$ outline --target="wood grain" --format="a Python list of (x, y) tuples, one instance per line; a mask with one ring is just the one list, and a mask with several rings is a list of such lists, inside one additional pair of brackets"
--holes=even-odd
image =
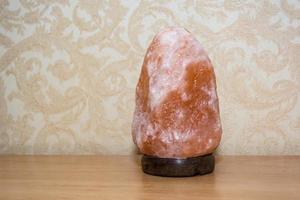
[(153, 176), (142, 173), (140, 166), (140, 157), (136, 156), (18, 156), (0, 156), (0, 199), (6, 200), (15, 199), (93, 199), (206, 199), (300, 199), (300, 156), (271, 157), (255, 156), (227, 156), (217, 157), (216, 169), (214, 173), (209, 175), (184, 178), (170, 178)]

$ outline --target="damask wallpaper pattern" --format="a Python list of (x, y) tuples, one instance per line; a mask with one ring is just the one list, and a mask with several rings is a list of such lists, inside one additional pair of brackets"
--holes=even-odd
[(104, 1), (46, 0), (1, 0), (0, 9), (0, 154), (130, 154), (135, 152), (131, 137), (131, 123), (134, 106), (134, 93), (145, 51), (155, 33), (161, 28), (172, 25), (182, 26), (194, 33), (207, 51), (215, 67), (217, 79), (223, 129), (223, 137), (218, 154), (300, 154), (300, 2), (296, 0), (268, 1), (235, 0), (215, 1), (124, 1), (118, 0)]

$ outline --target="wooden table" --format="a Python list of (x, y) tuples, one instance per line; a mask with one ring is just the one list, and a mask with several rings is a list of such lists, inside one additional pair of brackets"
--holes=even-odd
[(255, 156), (227, 156), (217, 157), (216, 169), (214, 173), (209, 175), (184, 178), (170, 178), (153, 176), (142, 173), (140, 166), (140, 157), (136, 156), (0, 156), (0, 200), (19, 199), (33, 199), (42, 200), (49, 199), (53, 200), (60, 199), (95, 199), (99, 200), (106, 199), (173, 199), (257, 199), (278, 199), (282, 200), (291, 199), (295, 200), (300, 199), (300, 156), (263, 157)]

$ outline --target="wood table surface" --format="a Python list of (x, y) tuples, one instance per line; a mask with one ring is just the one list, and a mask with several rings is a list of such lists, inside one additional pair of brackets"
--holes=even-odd
[(178, 178), (158, 177), (145, 174), (141, 171), (139, 156), (0, 156), (0, 200), (21, 199), (36, 199), (40, 200), (73, 199), (149, 199), (153, 200), (160, 199), (221, 199), (278, 199), (282, 200), (291, 199), (296, 200), (300, 199), (300, 156), (218, 156), (216, 159), (216, 168), (213, 174), (184, 178)]

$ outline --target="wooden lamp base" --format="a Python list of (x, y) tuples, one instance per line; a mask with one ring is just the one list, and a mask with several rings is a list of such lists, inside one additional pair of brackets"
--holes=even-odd
[(143, 155), (142, 160), (142, 166), (143, 172), (149, 174), (158, 176), (175, 177), (187, 177), (191, 176), (208, 174), (213, 172), (215, 164), (215, 160), (213, 154), (207, 154), (207, 155), (195, 157), (185, 158), (187, 159), (167, 158), (161, 158), (147, 155)]

